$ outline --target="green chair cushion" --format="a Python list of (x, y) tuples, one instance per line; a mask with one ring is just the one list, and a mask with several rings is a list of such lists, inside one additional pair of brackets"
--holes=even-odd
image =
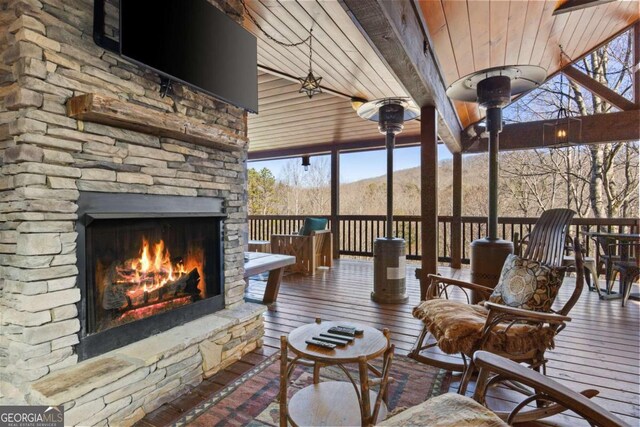
[(304, 219), (304, 224), (299, 234), (302, 235), (306, 235), (306, 236), (310, 235), (312, 231), (318, 231), (325, 230), (328, 224), (328, 220), (324, 218), (317, 218), (309, 217)]

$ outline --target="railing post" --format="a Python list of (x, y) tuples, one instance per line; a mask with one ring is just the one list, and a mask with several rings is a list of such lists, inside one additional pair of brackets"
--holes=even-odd
[(451, 244), (451, 268), (461, 268), (462, 252), (462, 223), (461, 219), (462, 207), (462, 157), (461, 153), (454, 153), (453, 156), (452, 204)]
[(340, 168), (339, 164), (340, 156), (340, 151), (334, 147), (331, 152), (331, 227), (333, 235), (333, 246), (332, 250), (334, 259), (340, 258), (340, 229), (339, 224), (340, 178)]

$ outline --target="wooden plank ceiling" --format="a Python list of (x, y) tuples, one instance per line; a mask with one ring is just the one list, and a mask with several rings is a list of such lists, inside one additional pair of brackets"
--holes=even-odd
[[(419, 3), (429, 31), (445, 82), (449, 85), (462, 77), (482, 69), (504, 65), (527, 64), (539, 65), (547, 70), (547, 75), (552, 75), (560, 69), (560, 44), (570, 58), (576, 59), (589, 52), (637, 20), (639, 16), (639, 0), (620, 0), (552, 16), (557, 1), (553, 0), (542, 1), (536, 0), (476, 0), (423, 0)], [(475, 104), (456, 102), (456, 108), (464, 128), (481, 119), (481, 112)], [(563, 65), (568, 63), (565, 57)]]
[[(323, 78), (321, 85), (343, 94), (370, 100), (394, 96), (406, 96), (406, 93), (337, 1), (244, 0), (251, 13), (265, 31), (280, 41), (291, 43), (300, 41), (308, 36), (309, 29), (313, 26), (313, 70), (315, 75)], [(250, 151), (255, 151), (337, 141), (356, 141), (383, 137), (377, 132), (377, 124), (360, 119), (352, 108), (348, 98), (325, 94), (315, 96), (310, 100), (303, 94), (298, 93), (299, 83), (261, 73), (259, 77), (259, 115), (249, 115)], [(306, 76), (309, 68), (309, 49), (307, 44), (295, 47), (284, 47), (267, 38), (246, 16), (244, 25), (258, 38), (258, 64), (291, 76), (300, 77)], [(405, 133), (419, 134), (419, 123), (407, 123)]]
[[(247, 6), (261, 27), (282, 42), (297, 42), (307, 37), (309, 29), (313, 26), (313, 72), (323, 78), (321, 85), (346, 96), (328, 94), (316, 95), (310, 100), (303, 94), (298, 94), (299, 84), (289, 77), (307, 76), (309, 46), (284, 47), (267, 38), (248, 17), (243, 24), (258, 38), (258, 64), (281, 73), (279, 77), (263, 72), (259, 73), (259, 115), (249, 115), (250, 151), (381, 138), (374, 123), (362, 121), (351, 108), (348, 95), (370, 100), (407, 94), (337, 0), (316, 1), (302, 0), (245, 0)], [(513, 64), (533, 64), (543, 66), (550, 76), (560, 68), (559, 44), (571, 58), (579, 58), (637, 20), (639, 0), (620, 0), (553, 16), (556, 0), (419, 0), (419, 5), (431, 38), (445, 83), (449, 85), (461, 77), (483, 68)], [(481, 119), (481, 111), (473, 104), (457, 103), (456, 107), (463, 128)], [(402, 135), (419, 135), (419, 123), (409, 122)]]

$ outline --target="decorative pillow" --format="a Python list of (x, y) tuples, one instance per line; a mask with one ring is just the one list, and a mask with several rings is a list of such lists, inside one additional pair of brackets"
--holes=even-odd
[(310, 235), (312, 231), (318, 231), (325, 230), (328, 224), (328, 220), (324, 218), (317, 218), (309, 217), (305, 218), (303, 227), (300, 231), (300, 235)]
[(513, 254), (508, 256), (504, 264), (499, 281), (490, 297), (489, 301), (500, 304), (534, 311), (549, 312), (564, 278), (566, 267), (557, 268), (544, 265), (539, 262), (526, 259)]

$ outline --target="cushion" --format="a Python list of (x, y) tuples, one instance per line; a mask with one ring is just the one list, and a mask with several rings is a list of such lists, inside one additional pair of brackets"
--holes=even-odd
[(549, 312), (562, 283), (566, 267), (551, 267), (544, 265), (539, 262), (526, 259), (512, 254), (507, 257), (503, 266), (499, 281), (490, 297), (489, 301), (507, 306), (542, 312)]
[(328, 224), (328, 220), (324, 218), (317, 218), (309, 217), (305, 218), (303, 227), (300, 231), (300, 235), (310, 235), (312, 231), (318, 231), (325, 230)]
[[(439, 348), (446, 353), (450, 354), (463, 353), (469, 356), (478, 349), (483, 327), (490, 311), (482, 305), (477, 305), (443, 299), (432, 299), (423, 302), (413, 309), (413, 316), (423, 321), (438, 343)], [(554, 332), (549, 326), (541, 327), (525, 324), (515, 324), (510, 327), (505, 323), (495, 326), (482, 349), (496, 353), (502, 353), (515, 354), (529, 351), (534, 349), (543, 351), (554, 346)]]
[(418, 405), (412, 407), (383, 421), (379, 426), (414, 426), (437, 427), (462, 427), (466, 426), (483, 427), (502, 427), (508, 425), (491, 411), (471, 398), (453, 393), (448, 393), (430, 399)]

